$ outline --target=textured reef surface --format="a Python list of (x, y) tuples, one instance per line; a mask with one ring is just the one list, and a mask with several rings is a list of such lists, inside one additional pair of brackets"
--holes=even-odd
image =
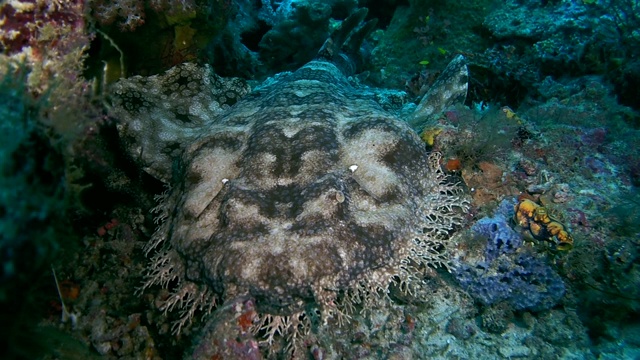
[(640, 359), (640, 105), (640, 19), (637, 0), (478, 0), (474, 2), (405, 0), (113, 0), (12, 0), (0, 4), (0, 273), (0, 359)]

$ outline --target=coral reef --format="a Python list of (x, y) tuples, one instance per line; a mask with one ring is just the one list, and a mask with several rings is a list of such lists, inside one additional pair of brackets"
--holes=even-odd
[(4, 76), (14, 76), (10, 71), (15, 71), (16, 64), (25, 64), (27, 73), (25, 84), (35, 98), (46, 98), (46, 102), (42, 101), (41, 106), (47, 108), (45, 116), (41, 116), (39, 121), (52, 128), (58, 137), (68, 144), (83, 135), (87, 128), (94, 125), (99, 119), (100, 113), (91, 102), (91, 83), (82, 77), (84, 56), (93, 35), (85, 33), (84, 4), (80, 1), (69, 1), (59, 6), (54, 3), (42, 2), (26, 2), (22, 7), (20, 2), (2, 4), (0, 8), (0, 22), (4, 25), (0, 29), (0, 44), (3, 50), (1, 58)]
[[(94, 55), (87, 61), (88, 73), (106, 86), (125, 76), (133, 74), (156, 74), (183, 62), (204, 58), (206, 54), (210, 55), (208, 49), (216, 44), (227, 35), (238, 30), (232, 22), (232, 15), (236, 9), (236, 3), (222, 0), (217, 1), (185, 0), (124, 0), (114, 1), (92, 0), (87, 2), (88, 16), (87, 21), (96, 34), (91, 44), (90, 54)], [(234, 59), (238, 68), (246, 63), (238, 57)], [(238, 43), (233, 45), (235, 51), (241, 52)], [(225, 61), (231, 61), (231, 57), (227, 57)]]
[[(640, 81), (637, 0), (428, 2), (424, 1), (192, 0), (45, 1), (13, 0), (0, 4), (0, 110), (3, 120), (0, 173), (3, 189), (0, 246), (0, 303), (3, 307), (0, 355), (3, 359), (184, 358), (283, 358), (355, 358), (640, 359), (639, 323), (640, 299), (639, 232), (640, 138), (637, 96)], [(470, 201), (458, 199), (465, 211), (436, 207), (465, 191)], [(335, 35), (316, 54), (329, 32)], [(356, 7), (371, 7), (366, 17)]]
[(296, 2), (291, 10), (280, 16), (284, 19), (277, 22), (273, 21), (273, 28), (262, 37), (259, 44), (259, 53), (262, 61), (277, 71), (281, 71), (294, 69), (313, 59), (329, 34), (329, 21), (331, 13), (331, 6), (322, 2)]
[[(431, 2), (412, 0), (407, 2), (391, 2), (396, 6), (389, 24), (385, 31), (378, 35), (378, 42), (371, 52), (369, 81), (377, 86), (399, 89), (404, 89), (406, 80), (424, 72), (429, 74), (428, 78), (433, 82), (448, 62), (452, 54), (470, 54), (485, 48), (485, 41), (478, 30), (492, 6), (492, 1), (479, 1), (464, 4), (453, 1)], [(426, 89), (430, 87), (431, 82), (419, 87)], [(373, 8), (383, 8), (383, 4), (376, 4)]]
[(0, 207), (0, 262), (0, 305), (7, 310), (2, 313), (2, 331), (0, 338), (3, 358), (39, 358), (47, 351), (48, 339), (35, 324), (48, 312), (43, 304), (47, 299), (47, 293), (54, 290), (50, 269), (69, 259), (79, 246), (70, 218), (76, 215), (74, 186), (69, 177), (74, 154), (72, 146), (100, 121), (100, 111), (92, 104), (91, 85), (82, 77), (83, 59), (92, 35), (85, 32), (84, 4), (79, 1), (56, 2), (17, 1), (0, 4), (0, 115), (2, 119), (2, 137), (0, 147), (0, 181), (2, 188)]
[[(559, 78), (566, 75), (579, 76), (590, 75), (595, 73), (604, 75), (616, 85), (615, 89), (623, 104), (637, 108), (637, 102), (632, 100), (637, 92), (634, 87), (638, 82), (637, 50), (640, 38), (635, 30), (638, 24), (637, 3), (632, 0), (615, 1), (561, 1), (551, 2), (529, 1), (508, 1), (502, 6), (498, 7), (486, 17), (483, 24), (496, 40), (496, 44), (475, 58), (470, 66), (476, 71), (483, 89), (473, 88), (471, 98), (475, 99), (475, 91), (484, 91), (486, 96), (478, 98), (486, 101), (488, 94), (495, 101), (507, 102), (510, 106), (516, 106), (529, 94), (534, 97), (539, 97), (538, 88), (541, 80), (550, 75)], [(512, 88), (511, 93), (505, 92), (505, 88)], [(492, 94), (501, 94), (499, 99)]]
[(61, 151), (52, 145), (41, 122), (45, 108), (44, 101), (35, 100), (25, 86), (28, 72), (26, 66), (18, 66), (0, 57), (0, 116), (2, 120), (0, 142), (0, 305), (12, 311), (3, 311), (0, 320), (3, 324), (0, 334), (0, 343), (3, 349), (9, 349), (7, 356), (16, 356), (22, 352), (27, 356), (38, 356), (27, 344), (39, 345), (32, 338), (36, 332), (32, 325), (42, 313), (36, 302), (43, 300), (31, 291), (42, 288), (41, 279), (50, 273), (50, 263), (61, 254), (59, 250), (73, 248), (61, 240), (66, 236), (73, 239), (65, 228), (67, 224), (64, 185), (64, 165)]

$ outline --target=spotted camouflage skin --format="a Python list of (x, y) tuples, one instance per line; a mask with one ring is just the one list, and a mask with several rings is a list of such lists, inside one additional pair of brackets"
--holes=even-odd
[(462, 213), (467, 205), (458, 187), (446, 180), (439, 167), (437, 154), (428, 154), (420, 139), (407, 123), (379, 104), (379, 96), (370, 89), (354, 85), (333, 63), (320, 60), (311, 62), (293, 73), (280, 74), (250, 93), (239, 79), (221, 79), (207, 68), (185, 63), (159, 76), (126, 79), (117, 84), (113, 115), (122, 120), (119, 129), (123, 140), (133, 157), (151, 174), (171, 185), (157, 209), (159, 226), (147, 249), (153, 255), (144, 287), (158, 284), (172, 289), (163, 309), (182, 308), (182, 319), (177, 325), (178, 331), (199, 308), (211, 309), (216, 301), (245, 297), (255, 299), (258, 312), (277, 317), (296, 317), (313, 307), (325, 314), (340, 310), (340, 294), (352, 292), (384, 292), (391, 281), (409, 282), (420, 274), (420, 266), (446, 264), (446, 240), (453, 229), (462, 222)]

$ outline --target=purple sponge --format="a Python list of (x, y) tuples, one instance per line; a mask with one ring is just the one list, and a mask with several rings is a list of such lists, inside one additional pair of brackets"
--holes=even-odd
[(484, 260), (476, 263), (461, 263), (457, 265), (454, 273), (461, 286), (466, 290), (477, 300), (485, 305), (491, 305), (503, 301), (509, 302), (514, 309), (538, 311), (552, 308), (564, 294), (565, 286), (559, 275), (542, 260), (524, 249), (517, 251), (523, 244), (522, 236), (510, 227), (507, 219), (512, 216), (514, 201), (503, 200), (494, 216), (480, 219), (471, 229), (475, 236), (487, 241)]

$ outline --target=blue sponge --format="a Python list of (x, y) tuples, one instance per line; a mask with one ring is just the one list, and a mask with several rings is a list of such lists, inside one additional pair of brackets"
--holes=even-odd
[(510, 227), (508, 220), (513, 214), (514, 199), (502, 201), (494, 216), (482, 218), (472, 226), (471, 230), (475, 237), (484, 239), (486, 243), (484, 260), (474, 263), (458, 263), (454, 273), (460, 285), (466, 290), (478, 301), (487, 306), (506, 300), (515, 310), (527, 310), (538, 311), (552, 308), (564, 294), (565, 286), (559, 275), (542, 260), (537, 258), (534, 254), (527, 251), (517, 250), (522, 246), (523, 242), (521, 235)]

